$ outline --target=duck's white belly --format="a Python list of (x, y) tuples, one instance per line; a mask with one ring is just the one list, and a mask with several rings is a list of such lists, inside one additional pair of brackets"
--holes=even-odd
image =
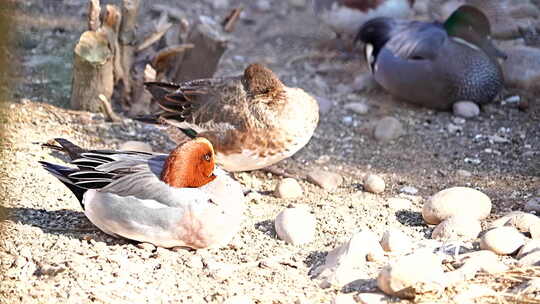
[[(90, 221), (97, 227), (104, 232), (115, 237), (121, 237), (142, 242), (147, 242), (158, 246), (167, 248), (185, 245), (183, 240), (178, 239), (175, 229), (171, 229), (170, 221), (164, 221), (162, 225), (149, 225), (136, 218), (130, 218), (121, 213), (117, 214), (115, 209), (108, 200), (109, 194), (105, 194), (95, 190), (88, 190), (85, 194), (85, 214)], [(147, 208), (147, 210), (163, 208), (163, 205), (153, 200), (140, 200), (140, 207)], [(180, 220), (181, 216), (180, 210), (175, 211), (178, 213), (177, 220)], [(180, 208), (170, 208), (172, 212)], [(151, 216), (151, 212), (147, 213)]]
[[(184, 246), (195, 248), (218, 247), (228, 243), (238, 230), (240, 226), (244, 209), (243, 194), (239, 184), (212, 184), (205, 187), (217, 191), (216, 195), (224, 199), (212, 203), (196, 202), (176, 207), (170, 207), (154, 200), (140, 200), (133, 197), (123, 197), (113, 194), (89, 189), (84, 196), (85, 214), (90, 221), (102, 231), (115, 237), (121, 237), (142, 242), (147, 242), (165, 248)], [(223, 192), (227, 191), (228, 198)]]
[(266, 156), (261, 156), (261, 151), (243, 149), (241, 153), (222, 154), (218, 152), (216, 155), (217, 163), (224, 169), (229, 172), (248, 171), (255, 170), (270, 166), (278, 162), (291, 156), (297, 152), (307, 144), (312, 136), (313, 132), (307, 134), (296, 142), (296, 143), (288, 145), (286, 150), (270, 155), (268, 152)]

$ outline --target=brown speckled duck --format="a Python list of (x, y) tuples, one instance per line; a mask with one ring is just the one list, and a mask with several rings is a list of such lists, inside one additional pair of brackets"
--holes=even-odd
[(248, 171), (266, 167), (291, 156), (307, 144), (313, 134), (319, 120), (318, 104), (316, 100), (300, 88), (286, 87), (271, 70), (260, 64), (255, 63), (248, 66), (242, 75), (209, 79), (203, 79), (177, 84), (154, 82), (146, 83), (146, 87), (164, 111), (159, 114), (161, 120), (180, 129), (189, 136), (201, 136), (210, 140), (216, 151), (216, 162), (227, 171)]
[(503, 75), (496, 58), (507, 58), (493, 44), (490, 38), (490, 24), (488, 18), (478, 9), (472, 6), (465, 5), (460, 7), (443, 23), (400, 20), (382, 17), (373, 19), (365, 23), (358, 33), (356, 39), (364, 42), (366, 59), (376, 81), (391, 94), (415, 104), (435, 109), (446, 110), (451, 108), (455, 101), (467, 100), (482, 104), (492, 101), (503, 87)]

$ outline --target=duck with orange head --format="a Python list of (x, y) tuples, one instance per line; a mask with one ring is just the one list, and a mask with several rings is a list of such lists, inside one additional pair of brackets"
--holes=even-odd
[(153, 244), (162, 247), (190, 247), (196, 249), (226, 245), (239, 229), (244, 211), (244, 195), (240, 185), (223, 170), (215, 166), (215, 153), (212, 145), (206, 138), (198, 137), (180, 145), (169, 154), (164, 154), (130, 151), (98, 150), (87, 150), (77, 146), (65, 139), (56, 139), (57, 144), (45, 144), (44, 146), (65, 152), (72, 158), (72, 163), (76, 167), (68, 167), (41, 161), (42, 166), (71, 190), (79, 201), (88, 219), (101, 230), (110, 235)]

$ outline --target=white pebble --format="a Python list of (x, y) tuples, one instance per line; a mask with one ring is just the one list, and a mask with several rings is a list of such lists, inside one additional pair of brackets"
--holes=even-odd
[(480, 249), (490, 250), (497, 254), (502, 255), (506, 255), (511, 254), (518, 250), (525, 242), (525, 237), (516, 229), (512, 227), (499, 227), (488, 231), (482, 236), (480, 244)]
[(343, 116), (341, 120), (344, 125), (349, 126), (353, 124), (353, 118), (350, 116)]
[(495, 253), (489, 250), (479, 250), (459, 255), (456, 260), (462, 263), (471, 265), (478, 270), (484, 271), (491, 274), (499, 273), (507, 270), (508, 266), (501, 262), (498, 257)]
[(462, 132), (463, 128), (462, 126), (459, 126), (452, 123), (449, 123), (446, 128), (448, 132), (448, 133), (453, 134), (457, 134), (458, 132)]
[(447, 218), (465, 213), (472, 218), (480, 219), (484, 219), (490, 214), (492, 205), (489, 197), (480, 191), (471, 188), (463, 187), (453, 187), (441, 191), (432, 196), (423, 206), (422, 215), (427, 224), (438, 224)]
[(511, 226), (517, 229), (522, 232), (526, 233), (531, 231), (531, 227), (537, 223), (540, 223), (540, 217), (532, 214), (520, 211), (515, 211), (509, 213), (502, 217), (494, 221), (491, 225), (491, 227)]
[(352, 102), (345, 105), (344, 108), (358, 114), (364, 115), (362, 114), (367, 114), (369, 110), (369, 106), (366, 104), (362, 102)]
[(410, 186), (405, 186), (400, 189), (400, 192), (403, 193), (411, 195), (414, 195), (418, 193), (418, 189), (414, 187)]
[(215, 0), (211, 1), (212, 5), (213, 5), (214, 9), (224, 9), (228, 7), (229, 5), (229, 1), (227, 0)]
[(331, 100), (325, 97), (319, 96), (315, 96), (315, 98), (318, 102), (319, 106), (319, 113), (322, 114), (327, 114), (334, 106), (334, 101)]
[(305, 244), (311, 242), (314, 238), (315, 234), (316, 220), (315, 216), (308, 211), (306, 207), (295, 207), (291, 208), (287, 208), (279, 213), (275, 220), (275, 227), (278, 237), (288, 243), (295, 245)]
[(536, 251), (540, 251), (540, 240), (536, 240), (532, 239), (534, 240), (529, 240), (521, 247), (516, 256), (516, 258), (520, 259), (521, 258), (531, 253)]
[(404, 298), (415, 298), (415, 293), (410, 291), (419, 283), (439, 285), (443, 283), (445, 279), (441, 261), (435, 254), (425, 250), (421, 250), (412, 254), (400, 258), (395, 262), (384, 267), (377, 278), (377, 284), (380, 289), (387, 294)]
[(454, 115), (465, 118), (470, 118), (478, 116), (480, 114), (480, 110), (477, 104), (473, 102), (469, 101), (460, 101), (453, 104), (453, 111)]
[(384, 117), (376, 123), (374, 131), (374, 136), (376, 140), (381, 141), (389, 141), (397, 138), (404, 134), (404, 130), (402, 125), (400, 121), (393, 117)]
[(367, 191), (378, 194), (378, 193), (382, 193), (385, 189), (385, 184), (384, 179), (377, 175), (373, 174), (369, 174), (365, 179), (364, 182), (364, 186)]
[(467, 178), (467, 177), (471, 177), (472, 175), (473, 174), (469, 171), (461, 169), (460, 169), (456, 171), (456, 174), (459, 176)]
[(343, 177), (339, 174), (325, 171), (318, 169), (314, 169), (308, 173), (308, 180), (313, 183), (319, 186), (327, 191), (334, 191), (340, 186), (343, 181)]
[(320, 286), (326, 288), (333, 286), (338, 286), (340, 287), (357, 279), (362, 275), (360, 269), (365, 263), (369, 256), (373, 258), (383, 256), (384, 252), (379, 243), (377, 235), (371, 231), (361, 231), (352, 236), (348, 241), (330, 251), (326, 257), (324, 264), (318, 267), (315, 271), (315, 277), (322, 279)]
[(540, 266), (540, 251), (534, 251), (536, 252), (532, 252), (524, 256), (518, 260), (518, 264), (521, 266)]
[(278, 182), (278, 183), (276, 187), (275, 192), (276, 197), (281, 198), (288, 199), (301, 197), (303, 195), (303, 191), (301, 186), (300, 185), (295, 179), (291, 178), (285, 178)]
[(432, 238), (440, 240), (469, 240), (476, 239), (481, 231), (481, 225), (479, 220), (465, 215), (459, 215), (447, 218), (436, 226), (432, 233)]
[(272, 6), (271, 2), (267, 0), (258, 0), (255, 4), (257, 8), (261, 11), (267, 11), (271, 10)]
[(512, 96), (511, 96), (505, 99), (504, 99), (502, 103), (504, 104), (505, 103), (516, 103), (516, 104), (520, 102), (521, 99), (520, 96), (516, 95)]
[(410, 237), (400, 230), (398, 229), (391, 229), (386, 231), (383, 235), (380, 243), (382, 247), (385, 251), (394, 252), (406, 252), (412, 249), (412, 243)]
[(378, 293), (360, 293), (356, 296), (358, 303), (363, 304), (385, 304), (389, 302), (387, 298), (384, 294)]
[(412, 207), (412, 203), (410, 200), (403, 198), (398, 197), (394, 197), (387, 200), (386, 203), (391, 209), (396, 210), (410, 209)]

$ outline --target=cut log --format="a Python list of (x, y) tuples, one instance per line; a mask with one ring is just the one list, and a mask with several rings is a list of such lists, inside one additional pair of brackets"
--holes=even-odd
[(136, 79), (133, 84), (133, 96), (134, 100), (131, 106), (127, 115), (130, 117), (137, 117), (144, 114), (150, 113), (151, 100), (152, 96), (149, 92), (145, 89), (144, 82), (150, 82), (156, 80), (156, 72), (149, 63), (147, 64), (144, 71), (144, 76), (140, 79)]
[(113, 70), (113, 55), (106, 35), (93, 31), (86, 31), (81, 36), (74, 50), (74, 57), (72, 87), (71, 96), (71, 107), (76, 110), (83, 110), (93, 112), (101, 112), (102, 104), (98, 97), (101, 93), (109, 100), (112, 95), (114, 85)]
[(130, 97), (131, 89), (131, 81), (132, 83), (131, 70), (135, 50), (136, 36), (136, 29), (138, 13), (140, 4), (140, 0), (123, 0), (122, 5), (122, 20), (119, 32), (120, 56), (125, 78), (122, 79), (124, 98)]
[(182, 60), (178, 63), (177, 72), (173, 80), (176, 82), (181, 82), (195, 79), (212, 77), (216, 70), (221, 57), (225, 51), (227, 46), (227, 40), (225, 34), (221, 31), (221, 27), (218, 23), (213, 23), (203, 18), (199, 18), (199, 22), (193, 26), (186, 41), (195, 45), (195, 47), (186, 51)]
[(88, 14), (88, 29), (91, 31), (97, 31), (101, 24), (100, 19), (100, 15), (101, 9), (99, 0), (91, 0), (89, 1)]

